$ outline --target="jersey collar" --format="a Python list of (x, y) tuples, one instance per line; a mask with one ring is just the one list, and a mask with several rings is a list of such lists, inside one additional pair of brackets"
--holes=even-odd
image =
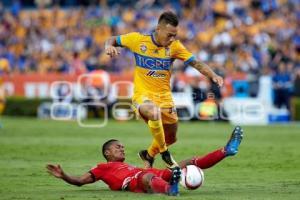
[(151, 35), (151, 39), (154, 44), (158, 47), (163, 47), (157, 43), (154, 37), (154, 33), (156, 32), (152, 32)]

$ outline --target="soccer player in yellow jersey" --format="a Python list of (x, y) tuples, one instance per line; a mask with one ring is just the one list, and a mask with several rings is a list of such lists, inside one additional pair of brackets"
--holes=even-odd
[(186, 65), (191, 65), (221, 87), (223, 84), (223, 79), (212, 71), (208, 65), (196, 60), (194, 56), (188, 51), (176, 37), (178, 29), (178, 19), (176, 15), (170, 11), (161, 14), (159, 18), (157, 27), (153, 33), (149, 35), (145, 35), (137, 32), (134, 32), (118, 36), (113, 36), (106, 41), (105, 48), (106, 53), (112, 57), (119, 54), (117, 47), (123, 47), (127, 48), (134, 53), (136, 66), (134, 76), (134, 93), (132, 101), (138, 115), (142, 117), (148, 125), (153, 136), (153, 141), (148, 149), (140, 151), (139, 155), (144, 162), (146, 168), (152, 167), (155, 155), (160, 153), (163, 160), (170, 169), (178, 165), (177, 164), (168, 150), (167, 146), (173, 144), (176, 140), (177, 125), (178, 119), (171, 93), (170, 82), (172, 64), (175, 59), (179, 59), (185, 62)]

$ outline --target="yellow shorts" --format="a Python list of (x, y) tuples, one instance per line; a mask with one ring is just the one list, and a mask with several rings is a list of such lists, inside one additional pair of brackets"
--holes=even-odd
[[(178, 119), (177, 112), (175, 107), (162, 107), (160, 108), (161, 112), (162, 122), (164, 124), (173, 124), (177, 123)], [(140, 104), (134, 101), (133, 102), (133, 109), (137, 116), (141, 118), (145, 121), (147, 121), (147, 120), (144, 116), (143, 117), (139, 111), (139, 106), (145, 102), (140, 103)]]

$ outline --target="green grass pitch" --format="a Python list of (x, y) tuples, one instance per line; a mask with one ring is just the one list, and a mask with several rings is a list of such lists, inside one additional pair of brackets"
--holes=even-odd
[[(75, 175), (80, 175), (86, 172), (97, 163), (104, 161), (100, 153), (100, 145), (108, 139), (115, 138), (121, 140), (126, 147), (126, 161), (138, 166), (143, 166), (137, 155), (138, 151), (148, 146), (151, 140), (151, 136), (145, 124), (141, 121), (123, 122), (110, 121), (105, 128), (92, 129), (79, 127), (76, 122), (65, 122), (41, 120), (26, 118), (2, 118), (0, 121), (3, 126), (0, 130), (0, 199), (11, 199), (68, 200), (78, 199), (87, 200), (91, 199), (96, 200), (112, 199), (116, 200), (143, 199), (149, 200), (160, 199), (184, 199), (188, 200), (209, 199), (213, 200), (224, 199), (236, 200), (247, 199), (300, 199), (300, 125), (248, 126), (244, 128), (245, 136), (238, 154), (234, 157), (227, 158), (213, 168), (204, 171), (205, 175), (205, 181), (202, 187), (194, 191), (188, 191), (181, 188), (181, 197), (170, 197), (162, 195), (144, 194), (136, 194), (128, 192), (114, 192), (109, 190), (106, 185), (100, 182), (80, 187), (72, 186), (47, 174), (44, 166), (48, 163), (60, 163), (66, 172)], [(204, 122), (180, 122), (177, 143), (170, 148), (177, 161), (195, 155), (202, 155), (223, 146), (230, 135), (233, 126), (226, 123)], [(163, 167), (162, 161), (157, 157), (155, 167)]]

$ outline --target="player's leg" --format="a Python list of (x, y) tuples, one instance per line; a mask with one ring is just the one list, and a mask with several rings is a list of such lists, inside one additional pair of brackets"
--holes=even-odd
[(169, 146), (173, 144), (177, 141), (177, 137), (178, 123), (176, 122), (177, 123), (168, 124), (164, 123), (163, 126), (164, 127), (165, 139), (167, 146)]
[(139, 112), (141, 116), (145, 119), (146, 119), (154, 140), (149, 148), (149, 152), (144, 150), (139, 153), (140, 156), (144, 161), (149, 162), (149, 165), (152, 165), (151, 162), (153, 163), (153, 159), (155, 155), (157, 152), (157, 148), (158, 148), (160, 155), (161, 153), (162, 158), (167, 165), (167, 166), (171, 168), (175, 166), (177, 166), (177, 164), (172, 157), (169, 151), (168, 150), (167, 145), (165, 140), (165, 136), (164, 129), (161, 116), (161, 111), (159, 107), (158, 107), (154, 104), (148, 101), (144, 103), (139, 106)]
[[(162, 108), (161, 111), (161, 117), (163, 125), (163, 130), (165, 138), (166, 145), (168, 146), (176, 141), (177, 123), (178, 119), (176, 111), (174, 108)], [(170, 151), (161, 152), (158, 142), (154, 139), (151, 144), (147, 150), (143, 150), (139, 152), (139, 155), (144, 162), (146, 168), (152, 167), (154, 160), (155, 155), (159, 153), (161, 153), (162, 158), (167, 165), (167, 166), (171, 168), (175, 166), (177, 166), (177, 164), (172, 157), (169, 152)]]
[(179, 195), (178, 185), (180, 178), (181, 172), (179, 167), (176, 167), (172, 169), (171, 175), (169, 181), (167, 181), (155, 174), (150, 172), (148, 173), (142, 174), (140, 178), (137, 179), (139, 179), (138, 184), (142, 185), (144, 191), (150, 193), (162, 193), (167, 194), (172, 196), (176, 196)]
[(181, 161), (178, 165), (182, 168), (188, 165), (194, 164), (202, 169), (210, 168), (228, 156), (232, 156), (236, 154), (237, 154), (239, 146), (242, 140), (243, 136), (243, 130), (240, 126), (236, 126), (233, 131), (230, 138), (225, 146), (225, 147), (222, 148), (208, 154), (204, 156), (197, 156), (193, 158)]
[[(168, 147), (172, 144), (176, 142), (176, 136), (178, 124), (178, 119), (176, 109), (173, 107), (168, 107), (166, 108), (162, 108), (161, 110), (161, 114), (163, 125), (165, 137), (165, 140)], [(153, 157), (157, 154), (157, 145), (154, 141), (150, 147), (148, 149), (149, 155)], [(172, 160), (172, 157), (166, 156), (165, 158), (163, 157), (164, 160), (170, 159), (171, 158)]]
[(176, 136), (177, 131), (178, 127), (178, 118), (177, 114), (176, 109), (175, 107), (170, 107), (168, 108), (163, 108), (161, 114), (162, 112), (162, 118), (165, 135), (165, 139), (168, 146), (176, 142), (177, 139)]
[[(165, 136), (165, 140), (167, 145), (168, 146), (176, 142), (177, 138), (176, 137), (177, 127), (178, 127), (177, 123), (173, 123), (175, 124), (163, 124), (164, 132)], [(145, 155), (151, 157), (147, 159), (149, 159), (154, 158), (159, 152), (159, 146), (157, 142), (153, 139), (151, 144), (147, 150), (143, 150), (143, 152), (142, 154), (148, 153), (148, 155)]]
[[(169, 108), (162, 108), (161, 113), (164, 131), (165, 136), (165, 140), (168, 147), (172, 144), (176, 142), (176, 136), (178, 124), (178, 119), (177, 114), (175, 108), (171, 108), (173, 107)], [(157, 145), (154, 141), (150, 147), (148, 149), (149, 155), (153, 157), (157, 154)], [(162, 158), (165, 160), (173, 159), (172, 158), (172, 156), (162, 154)], [(168, 161), (166, 162), (170, 162), (172, 161)]]
[(153, 166), (154, 161), (154, 157), (159, 153), (159, 146), (155, 139), (153, 139), (151, 144), (147, 150), (141, 150), (138, 155), (139, 155), (139, 156), (144, 162), (144, 167), (147, 168), (152, 168)]
[[(139, 152), (140, 157), (144, 160), (146, 169), (147, 168), (151, 168), (153, 166), (154, 158), (160, 151), (159, 150), (159, 146), (157, 142), (153, 139), (151, 144), (147, 150), (143, 150)], [(167, 145), (168, 146), (176, 142), (176, 137), (177, 127), (178, 127), (177, 123), (173, 123), (175, 124), (163, 124), (164, 132), (165, 136), (165, 140)]]
[(139, 106), (139, 112), (141, 115), (145, 120), (148, 125), (153, 137), (159, 146), (160, 153), (167, 150), (162, 122), (161, 118), (160, 109), (159, 107), (149, 101), (147, 101)]
[(243, 130), (240, 126), (236, 126), (233, 131), (230, 138), (227, 143), (225, 147), (224, 146), (224, 151), (226, 156), (235, 156), (233, 155), (237, 154), (239, 146), (243, 138)]
[[(147, 168), (152, 168), (154, 161), (154, 156), (159, 153), (159, 144), (155, 141), (157, 140), (153, 139), (151, 144), (149, 148), (150, 149), (149, 152), (151, 153), (148, 153), (148, 150), (143, 150), (139, 151), (138, 155), (144, 162), (144, 167)], [(134, 106), (133, 108), (138, 116), (140, 116), (148, 125), (148, 117), (143, 115), (140, 110), (140, 105), (136, 102), (134, 102), (133, 105)], [(156, 147), (154, 148), (150, 148), (154, 146)]]

